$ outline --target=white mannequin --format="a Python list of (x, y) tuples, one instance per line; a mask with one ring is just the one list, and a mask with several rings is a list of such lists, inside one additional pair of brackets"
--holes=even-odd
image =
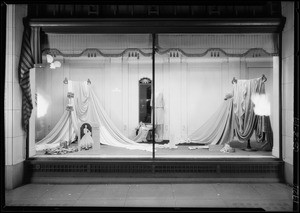
[(163, 141), (163, 137), (164, 113), (164, 104), (163, 93), (160, 91), (159, 91), (156, 96), (155, 105), (155, 123), (156, 129), (155, 134), (156, 138), (155, 138), (157, 142), (159, 142)]

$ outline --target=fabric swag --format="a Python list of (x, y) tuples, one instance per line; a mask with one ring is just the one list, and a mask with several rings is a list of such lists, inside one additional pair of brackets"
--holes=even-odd
[[(39, 32), (40, 29), (34, 29), (34, 36), (32, 36), (32, 30), (27, 24), (24, 20), (24, 30), (23, 34), (21, 50), (19, 63), (18, 68), (18, 72), (19, 82), (22, 92), (22, 127), (27, 133), (28, 129), (29, 121), (33, 107), (30, 84), (30, 69), (33, 68), (35, 63), (41, 63), (40, 49)], [(34, 46), (34, 52), (33, 48)]]

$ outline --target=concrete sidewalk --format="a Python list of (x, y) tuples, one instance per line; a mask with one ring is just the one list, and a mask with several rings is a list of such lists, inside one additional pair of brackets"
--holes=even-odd
[(204, 184), (199, 184), (103, 184), (87, 185), (78, 184), (67, 185), (28, 184), (10, 191), (6, 191), (5, 196), (7, 206), (83, 206), (120, 207), (170, 207), (175, 208), (186, 207), (241, 208), (262, 208), (267, 211), (292, 211), (293, 204), (292, 201), (292, 188), (284, 184), (278, 183), (251, 183), (247, 184), (223, 183)]

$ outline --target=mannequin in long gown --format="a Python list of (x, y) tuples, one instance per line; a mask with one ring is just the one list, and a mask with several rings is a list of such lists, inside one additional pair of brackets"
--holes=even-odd
[(94, 141), (93, 140), (91, 136), (91, 132), (90, 131), (87, 127), (87, 125), (85, 125), (85, 127), (83, 131), (84, 132), (84, 136), (81, 138), (80, 143), (80, 149), (87, 149), (85, 150), (92, 148), (93, 146)]
[(163, 141), (163, 137), (164, 121), (164, 103), (163, 96), (162, 92), (159, 92), (156, 98), (155, 105), (155, 127), (156, 125), (155, 132), (155, 136), (157, 136), (156, 141), (159, 142)]

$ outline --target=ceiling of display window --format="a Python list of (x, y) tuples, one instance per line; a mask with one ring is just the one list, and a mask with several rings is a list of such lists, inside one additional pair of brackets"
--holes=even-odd
[(88, 5), (82, 4), (78, 5), (66, 4), (35, 4), (29, 5), (29, 16), (33, 18), (63, 18), (67, 17), (82, 18), (96, 17), (103, 18), (149, 18), (163, 18), (168, 17), (172, 18), (181, 17), (279, 17), (281, 14), (280, 1), (210, 1), (188, 2), (189, 1), (180, 2), (172, 1), (172, 5), (163, 3), (166, 1), (151, 1), (151, 5), (134, 5), (135, 2), (125, 1), (127, 2), (122, 1), (118, 2), (114, 1), (114, 5), (109, 2), (101, 1), (101, 4)]

